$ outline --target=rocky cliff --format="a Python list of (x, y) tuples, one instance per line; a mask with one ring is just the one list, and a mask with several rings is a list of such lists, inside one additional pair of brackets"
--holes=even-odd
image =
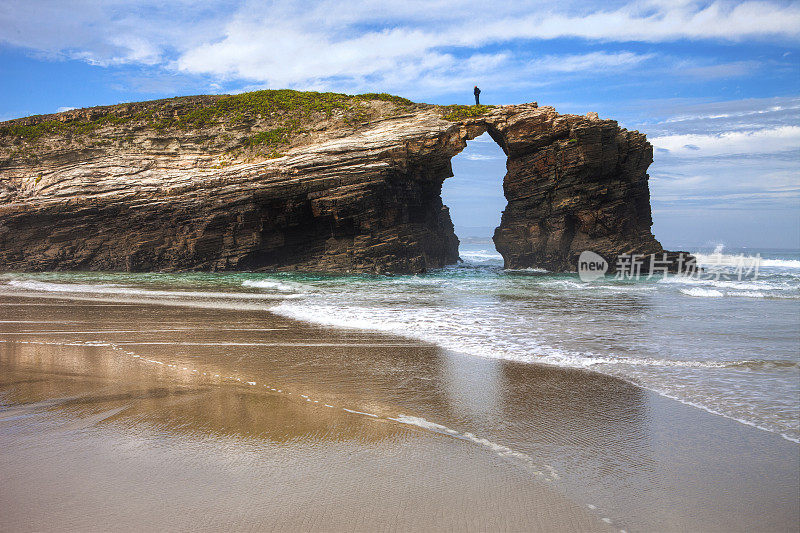
[(450, 160), (474, 137), (487, 131), (509, 156), (503, 190), (509, 202), (493, 238), (508, 268), (542, 267), (551, 270), (574, 270), (579, 252), (590, 248), (612, 262), (618, 253), (661, 253), (663, 249), (650, 232), (651, 221), (647, 169), (652, 160), (652, 148), (641, 133), (620, 129), (616, 122), (591, 116), (559, 115), (554, 109), (531, 104), (492, 107), (430, 106), (383, 94), (353, 95), (285, 91), (263, 91), (241, 95), (190, 97), (85, 109), (0, 123), (0, 270), (285, 270), (394, 273), (421, 272), (458, 261), (458, 243), (441, 191), (443, 180), (452, 176)]

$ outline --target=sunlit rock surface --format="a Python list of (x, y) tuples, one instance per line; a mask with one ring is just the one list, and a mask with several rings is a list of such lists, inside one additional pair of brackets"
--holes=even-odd
[(647, 170), (654, 152), (643, 134), (620, 129), (616, 122), (595, 116), (559, 115), (554, 109), (534, 104), (473, 108), (417, 104), (386, 95), (346, 96), (286, 91), (236, 96), (191, 97), (79, 110), (0, 123), (0, 270), (293, 270), (334, 272), (417, 273), (457, 262), (458, 244), (448, 210), (440, 198), (443, 180), (452, 176), (450, 159), (466, 147), (466, 141), (487, 131), (509, 156), (503, 190), (509, 202), (493, 239), (508, 268), (543, 268), (556, 271), (574, 270), (579, 252), (592, 249), (612, 262), (617, 253), (659, 253), (663, 250), (652, 234)]

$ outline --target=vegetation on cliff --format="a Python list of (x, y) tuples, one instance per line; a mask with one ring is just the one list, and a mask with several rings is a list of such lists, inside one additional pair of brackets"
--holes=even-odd
[(208, 151), (241, 156), (280, 157), (283, 149), (302, 141), (303, 134), (333, 126), (354, 130), (365, 122), (397, 115), (428, 107), (436, 109), (446, 121), (457, 121), (485, 115), (493, 106), (469, 106), (465, 105), (429, 106), (387, 93), (370, 93), (355, 95), (327, 92), (284, 90), (264, 90), (233, 95), (192, 96), (72, 110), (56, 114), (29, 117), (0, 124), (0, 156), (30, 160), (44, 149), (68, 146), (92, 149), (114, 146), (126, 148), (153, 137), (184, 137), (188, 135), (208, 139), (204, 146)]
[(495, 106), (485, 105), (451, 105), (442, 107), (443, 115), (443, 119), (450, 121), (456, 121), (483, 116), (491, 110)]
[(7, 155), (29, 157), (36, 154), (38, 148), (50, 143), (77, 144), (92, 148), (137, 141), (137, 133), (147, 132), (162, 136), (179, 136), (194, 133), (220, 138), (210, 141), (218, 151), (258, 154), (273, 157), (280, 155), (279, 148), (289, 145), (300, 135), (324, 122), (333, 120), (343, 127), (355, 128), (361, 123), (410, 111), (421, 106), (407, 99), (384, 93), (371, 93), (355, 95), (287, 90), (263, 90), (235, 95), (182, 97), (144, 102), (80, 109), (52, 115), (36, 116), (7, 122), (0, 126), (0, 151)]

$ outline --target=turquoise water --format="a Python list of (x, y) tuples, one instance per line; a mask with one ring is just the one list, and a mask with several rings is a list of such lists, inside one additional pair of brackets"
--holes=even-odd
[[(233, 308), (262, 309), (300, 320), (339, 327), (377, 330), (421, 339), (467, 355), (583, 369), (616, 376), (698, 408), (800, 441), (800, 252), (757, 250), (693, 250), (709, 273), (702, 279), (671, 276), (636, 280), (606, 279), (585, 284), (574, 274), (554, 274), (541, 271), (504, 271), (501, 257), (488, 245), (461, 245), (463, 263), (420, 276), (343, 276), (284, 273), (269, 274), (241, 273), (132, 274), (128, 273), (8, 273), (0, 275), (0, 292), (41, 296), (61, 296)], [(739, 252), (762, 257), (757, 274), (738, 280), (736, 271)]]

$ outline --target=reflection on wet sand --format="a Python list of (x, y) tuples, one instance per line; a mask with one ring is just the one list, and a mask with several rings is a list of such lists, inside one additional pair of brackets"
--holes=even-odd
[[(420, 347), (416, 343), (309, 328), (260, 314), (240, 314), (141, 306), (110, 307), (74, 306), (66, 302), (61, 306), (5, 306), (0, 314), (0, 475), (0, 529), (19, 530), (175, 529), (364, 530), (395, 528), (424, 531), (441, 529), (596, 530), (609, 527), (596, 514), (532, 479), (529, 471), (471, 441), (435, 433), (387, 418), (399, 412), (380, 393), (394, 389), (390, 364), (364, 368), (370, 352), (406, 354)], [(354, 360), (335, 359), (348, 353), (348, 345), (360, 355)]]
[(0, 471), (10, 482), (0, 489), (0, 506), (14, 511), (0, 517), (0, 525), (12, 529), (54, 529), (68, 518), (74, 528), (102, 528), (111, 517), (124, 527), (161, 529), (184, 524), (186, 528), (355, 529), (602, 529), (610, 524), (630, 530), (671, 529), (783, 529), (797, 522), (798, 447), (782, 439), (656, 396), (624, 381), (588, 373), (464, 356), (418, 342), (361, 332), (312, 327), (262, 312), (138, 305), (114, 305), (5, 298), (0, 317)]
[(102, 382), (77, 381), (55, 377), (43, 380), (30, 373), (9, 371), (4, 368), (4, 375), (0, 380), (0, 385), (6, 393), (2, 400), (9, 405), (0, 414), (0, 422), (13, 419), (45, 409), (57, 409), (65, 416), (88, 420), (100, 414), (109, 413), (103, 420), (112, 421), (120, 427), (148, 426), (174, 435), (200, 432), (220, 437), (250, 438), (257, 437), (277, 443), (306, 439), (379, 441), (403, 430), (395, 425), (371, 424), (363, 417), (355, 417), (339, 409), (311, 409), (282, 395), (248, 391), (230, 387), (188, 386), (148, 383), (110, 385)]

